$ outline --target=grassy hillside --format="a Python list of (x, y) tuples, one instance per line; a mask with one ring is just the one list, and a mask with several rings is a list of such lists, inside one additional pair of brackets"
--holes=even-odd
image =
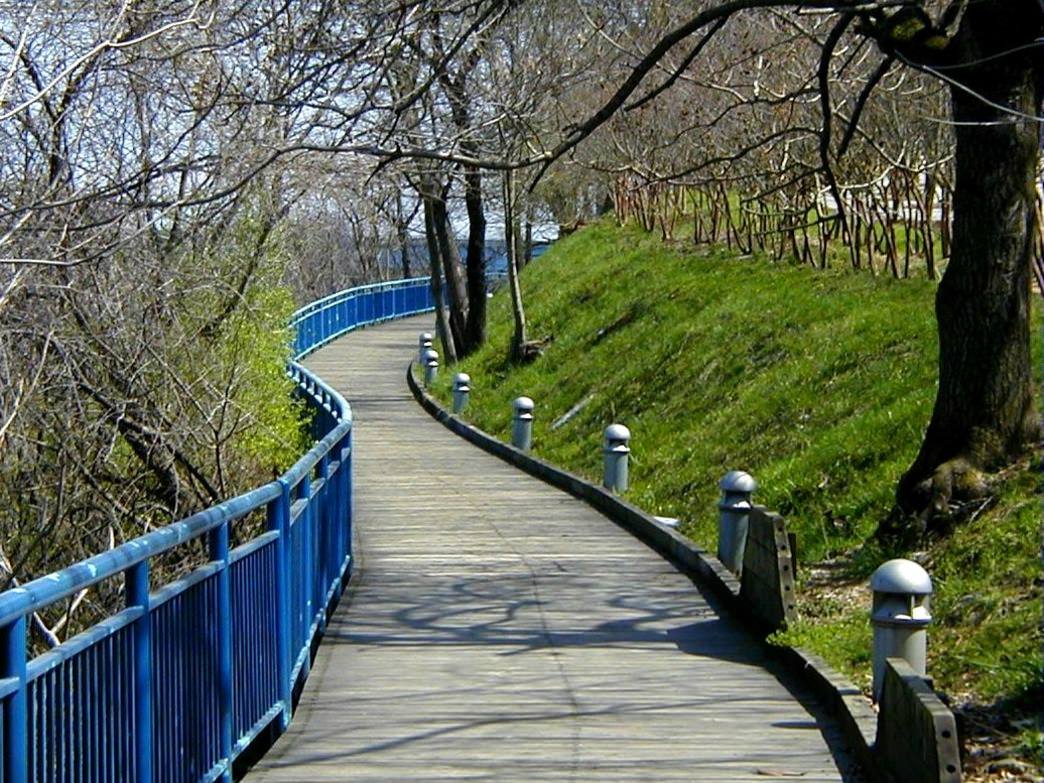
[[(915, 456), (934, 399), (936, 339), (933, 309), (934, 284), (773, 264), (760, 258), (731, 258), (723, 251), (673, 249), (638, 231), (601, 223), (563, 239), (522, 275), (531, 339), (549, 338), (544, 355), (529, 366), (512, 366), (506, 359), (511, 320), (507, 296), (497, 295), (491, 303), (489, 346), (454, 369), (470, 372), (474, 388), (468, 419), (507, 440), (510, 429), (510, 400), (523, 393), (535, 399), (534, 451), (542, 457), (600, 481), (602, 430), (614, 420), (633, 431), (630, 500), (654, 514), (681, 518), (685, 533), (713, 551), (719, 478), (729, 469), (747, 469), (761, 484), (755, 500), (783, 513), (796, 536), (803, 583), (802, 621), (782, 638), (813, 648), (862, 684), (869, 682), (868, 574), (889, 555), (867, 540), (891, 506), (896, 481)], [(929, 663), (938, 687), (971, 706), (992, 705), (986, 714), (1025, 717), (1041, 694), (1040, 459), (1013, 472), (1000, 490), (1000, 503), (914, 556), (928, 568), (936, 585)], [(1011, 726), (1024, 746), (1040, 743), (1031, 721)], [(446, 400), (452, 372), (443, 372), (437, 391)]]

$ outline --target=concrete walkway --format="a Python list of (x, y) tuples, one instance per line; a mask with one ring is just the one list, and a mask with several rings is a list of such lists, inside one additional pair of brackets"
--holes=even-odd
[(573, 498), (532, 479), (453, 435), (423, 412), (406, 389), (404, 374), (419, 332), (432, 327), (425, 316), (353, 333), (313, 355), (308, 363), (350, 400), (355, 418), (356, 525), (360, 543), (354, 584), (328, 628), (291, 727), (246, 778), (250, 783), (356, 781), (748, 781), (784, 776), (810, 781), (843, 780), (832, 727), (821, 723), (799, 689), (768, 669), (761, 645), (720, 615), (689, 579), (610, 521)]

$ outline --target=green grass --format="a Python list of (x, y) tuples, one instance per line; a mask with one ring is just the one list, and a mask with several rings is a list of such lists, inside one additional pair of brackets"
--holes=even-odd
[[(491, 301), (488, 346), (453, 369), (471, 373), (473, 393), (467, 417), (499, 438), (510, 438), (510, 401), (522, 393), (535, 399), (534, 453), (594, 480), (601, 480), (601, 431), (614, 420), (633, 431), (630, 500), (653, 514), (681, 518), (684, 533), (713, 551), (718, 479), (730, 469), (748, 469), (761, 484), (755, 500), (783, 513), (796, 537), (802, 566), (837, 557), (846, 563), (802, 605), (804, 619), (780, 638), (810, 647), (864, 685), (869, 676), (868, 573), (891, 554), (867, 542), (891, 507), (896, 481), (915, 455), (934, 400), (936, 344), (932, 283), (837, 271), (819, 272), (757, 258), (731, 259), (722, 249), (687, 251), (666, 247), (656, 237), (603, 221), (559, 241), (544, 257), (525, 269), (522, 280), (531, 339), (551, 338), (542, 357), (525, 367), (506, 361), (512, 316), (506, 294)], [(1027, 699), (1041, 686), (1039, 469), (1018, 471), (1001, 489), (999, 504), (922, 554), (936, 584), (929, 662), (938, 688), (981, 702)], [(453, 372), (443, 372), (434, 391), (446, 401)], [(581, 410), (556, 429), (551, 425), (579, 403)]]

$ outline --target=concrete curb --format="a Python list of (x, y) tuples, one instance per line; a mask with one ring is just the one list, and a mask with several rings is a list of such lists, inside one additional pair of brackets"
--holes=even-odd
[[(765, 628), (740, 598), (740, 582), (717, 559), (674, 530), (660, 524), (649, 514), (601, 487), (596, 486), (582, 478), (502, 442), (446, 410), (420, 387), (414, 378), (412, 361), (406, 371), (408, 386), (419, 404), (434, 418), (456, 434), (493, 455), (537, 478), (586, 502), (627, 530), (677, 566), (683, 573), (711, 590), (731, 610), (759, 633), (764, 633)], [(802, 649), (772, 645), (768, 647), (788, 669), (799, 676), (838, 723), (844, 738), (860, 767), (869, 775), (875, 771), (872, 751), (877, 729), (877, 716), (859, 689), (818, 656)]]

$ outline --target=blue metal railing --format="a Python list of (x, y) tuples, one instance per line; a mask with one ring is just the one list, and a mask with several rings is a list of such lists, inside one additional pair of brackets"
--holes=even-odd
[(360, 324), (370, 324), (432, 310), (434, 306), (430, 286), (430, 276), (369, 285), (345, 290), (314, 302), (298, 310), (293, 316), (292, 324), (296, 329), (295, 351), (297, 359)]
[[(288, 369), (315, 418), (317, 443), (283, 475), (264, 486), (0, 595), (0, 783), (88, 782), (185, 783), (231, 779), (233, 760), (263, 731), (289, 723), (294, 690), (307, 677), (313, 645), (342, 589), (352, 565), (351, 409), (342, 396), (294, 360)], [(428, 277), (351, 289), (310, 304), (293, 314), (296, 358), (357, 327), (433, 309)], [(124, 608), (44, 654), (27, 660), (27, 630), (32, 614), (102, 582), (123, 577)], [(205, 544), (209, 562), (159, 586), (150, 577), (167, 553), (194, 540)], [(229, 544), (235, 523), (260, 512), (265, 516), (264, 532), (233, 548)]]

